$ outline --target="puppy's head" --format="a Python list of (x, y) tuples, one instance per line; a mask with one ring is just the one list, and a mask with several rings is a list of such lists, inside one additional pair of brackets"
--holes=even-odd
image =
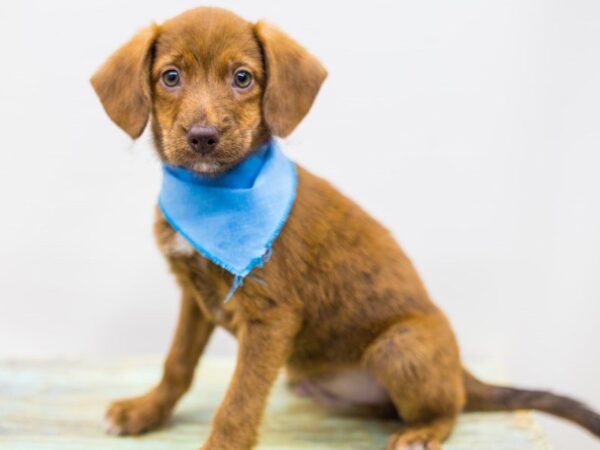
[(133, 138), (139, 137), (151, 117), (154, 141), (161, 158), (166, 162), (203, 173), (220, 173), (240, 161), (271, 135), (284, 137), (291, 133), (308, 111), (327, 73), (317, 60), (298, 44), (276, 28), (264, 22), (250, 23), (227, 11), (215, 8), (199, 8), (187, 12), (160, 25), (153, 25), (140, 31), (128, 42), (114, 53), (92, 78), (92, 84), (110, 118)]

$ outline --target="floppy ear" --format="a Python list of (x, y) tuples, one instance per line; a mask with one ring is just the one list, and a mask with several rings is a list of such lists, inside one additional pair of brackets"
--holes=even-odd
[(97, 71), (91, 78), (91, 82), (105, 110), (111, 119), (134, 139), (140, 136), (144, 129), (150, 113), (150, 87), (149, 83), (151, 54), (150, 50), (158, 34), (158, 26), (154, 24), (141, 30), (128, 42), (116, 51)]
[(265, 60), (266, 72), (266, 86), (263, 96), (263, 116), (272, 133), (277, 136), (285, 137), (292, 132), (308, 112), (312, 105), (321, 85), (327, 76), (327, 72), (317, 59), (291, 38), (275, 27), (263, 21), (259, 21), (255, 26), (255, 34), (262, 47)]

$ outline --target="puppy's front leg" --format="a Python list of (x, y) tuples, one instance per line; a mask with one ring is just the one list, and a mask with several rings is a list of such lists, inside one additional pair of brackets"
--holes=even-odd
[(256, 443), (258, 429), (271, 387), (276, 379), (280, 369), (286, 362), (293, 337), (297, 333), (299, 321), (294, 314), (278, 314), (277, 319), (263, 320), (249, 320), (242, 324), (238, 331), (238, 350), (237, 365), (225, 397), (214, 418), (212, 432), (201, 450), (250, 450)]
[(163, 375), (159, 384), (144, 395), (115, 402), (110, 406), (106, 415), (106, 431), (111, 434), (126, 435), (136, 435), (157, 428), (167, 419), (176, 403), (189, 387), (193, 379), (193, 375), (199, 358), (213, 330), (214, 326), (204, 318), (198, 305), (192, 295), (183, 291), (177, 329), (167, 358), (164, 364)]

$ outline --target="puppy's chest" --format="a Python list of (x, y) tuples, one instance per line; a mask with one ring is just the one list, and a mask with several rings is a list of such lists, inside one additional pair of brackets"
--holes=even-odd
[(223, 300), (226, 296), (232, 281), (227, 273), (215, 266), (197, 252), (186, 239), (174, 230), (166, 222), (159, 220), (156, 225), (156, 237), (160, 251), (168, 261), (174, 274), (185, 291), (192, 293), (197, 300), (205, 316), (215, 323), (228, 328), (232, 328), (233, 316), (233, 309), (223, 304)]
[(195, 256), (196, 251), (186, 239), (178, 233), (174, 231), (169, 235), (159, 240), (159, 246), (164, 256), (168, 258), (187, 258)]
[(172, 271), (185, 292), (191, 293), (196, 299), (205, 317), (212, 322), (225, 328), (234, 333), (236, 328), (235, 324), (243, 317), (248, 318), (255, 316), (259, 317), (274, 306), (272, 289), (258, 276), (247, 277), (243, 286), (236, 291), (230, 302), (224, 302), (233, 284), (233, 276), (204, 257), (182, 236), (173, 229), (163, 218), (159, 213), (155, 225), (155, 235), (160, 250), (169, 263)]

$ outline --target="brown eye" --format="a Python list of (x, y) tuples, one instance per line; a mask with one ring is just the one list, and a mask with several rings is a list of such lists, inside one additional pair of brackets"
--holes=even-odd
[(179, 85), (180, 81), (180, 75), (178, 71), (174, 69), (170, 69), (165, 71), (162, 75), (162, 80), (166, 87), (175, 87)]
[(249, 88), (252, 83), (252, 75), (246, 70), (239, 70), (235, 72), (233, 80), (236, 87), (240, 89), (245, 89)]

